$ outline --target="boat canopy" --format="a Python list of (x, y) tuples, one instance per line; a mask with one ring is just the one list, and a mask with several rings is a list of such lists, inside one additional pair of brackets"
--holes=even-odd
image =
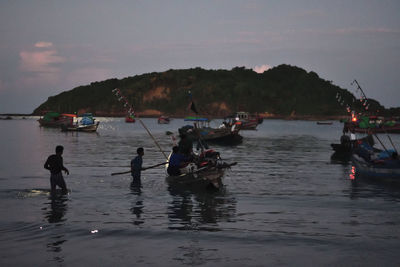
[(184, 121), (196, 121), (205, 122), (209, 122), (209, 119), (208, 118), (192, 117), (186, 117), (185, 116)]
[(78, 116), (75, 114), (61, 114), (62, 116), (69, 117), (73, 117), (73, 118)]

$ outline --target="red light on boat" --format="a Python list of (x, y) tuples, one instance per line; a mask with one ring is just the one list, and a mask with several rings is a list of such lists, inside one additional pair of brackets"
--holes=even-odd
[(350, 180), (354, 180), (355, 178), (355, 168), (353, 165), (349, 176), (350, 178)]

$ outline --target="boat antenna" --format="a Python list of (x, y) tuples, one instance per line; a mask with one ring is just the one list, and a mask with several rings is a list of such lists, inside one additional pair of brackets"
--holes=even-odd
[[(129, 104), (125, 96), (122, 95), (121, 91), (117, 88), (116, 88), (111, 91), (115, 94), (116, 98), (117, 96), (118, 101), (123, 103), (125, 108), (128, 106), (130, 106), (130, 107), (128, 111), (128, 112), (130, 116), (135, 115), (135, 114), (131, 105), (129, 105)], [(146, 126), (140, 118), (137, 115), (135, 116), (149, 135), (153, 140), (156, 145), (167, 161), (168, 161), (168, 158), (164, 152), (159, 144)]]

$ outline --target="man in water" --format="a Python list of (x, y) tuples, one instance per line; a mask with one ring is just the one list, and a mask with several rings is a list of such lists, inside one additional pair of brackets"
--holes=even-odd
[(67, 194), (67, 188), (62, 174), (62, 170), (68, 175), (70, 174), (69, 173), (68, 169), (64, 167), (63, 162), (62, 154), (64, 149), (63, 146), (60, 145), (55, 148), (56, 154), (50, 155), (46, 161), (44, 165), (44, 168), (50, 171), (51, 175), (50, 177), (51, 191), (51, 195), (55, 194), (56, 190), (56, 186), (57, 186), (61, 187), (62, 191), (63, 194)]
[(140, 185), (141, 183), (141, 171), (143, 170), (142, 165), (143, 161), (142, 158), (144, 154), (144, 149), (141, 147), (140, 146), (137, 150), (137, 154), (138, 154), (135, 158), (131, 160), (131, 174), (133, 178), (132, 184), (135, 185)]

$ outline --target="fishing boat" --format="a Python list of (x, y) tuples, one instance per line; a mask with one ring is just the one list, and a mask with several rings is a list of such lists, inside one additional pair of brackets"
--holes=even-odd
[[(229, 164), (222, 161), (218, 152), (210, 149), (203, 152), (195, 158), (194, 162), (189, 163), (188, 165), (180, 169), (181, 174), (177, 176), (172, 176), (167, 174), (166, 180), (170, 185), (187, 186), (193, 186), (197, 188), (210, 188), (219, 189), (222, 185), (222, 178), (226, 169), (230, 168), (232, 166), (236, 165), (236, 162)], [(166, 163), (165, 170), (167, 171), (169, 165)], [(170, 154), (167, 161), (169, 161), (171, 154)]]
[(158, 124), (169, 124), (170, 122), (170, 118), (166, 116), (160, 116), (158, 119)]
[(365, 133), (369, 131), (373, 133), (396, 133), (396, 134), (400, 133), (400, 120), (397, 118), (386, 118), (378, 116), (363, 116), (357, 117), (353, 115), (350, 121), (345, 122), (344, 127), (354, 131), (358, 133)]
[(89, 132), (96, 132), (100, 122), (98, 120), (96, 123), (95, 119), (91, 113), (86, 113), (82, 115), (82, 119), (76, 122), (75, 124), (71, 125), (64, 125), (61, 127), (62, 131), (70, 131)]
[(241, 126), (241, 130), (256, 130), (257, 126), (263, 122), (263, 118), (259, 116), (252, 116), (247, 112), (239, 111), (241, 112), (237, 112), (233, 115), (225, 118), (225, 124), (232, 126), (233, 125), (238, 122), (240, 122)]
[(128, 123), (135, 123), (135, 121), (136, 121), (134, 116), (133, 115), (129, 115), (125, 117), (125, 122)]
[(75, 114), (63, 114), (56, 112), (47, 112), (44, 116), (38, 119), (38, 121), (41, 127), (48, 127), (59, 128), (63, 126), (71, 126), (73, 125), (73, 121), (76, 116)]
[(356, 174), (363, 177), (379, 179), (383, 181), (391, 181), (400, 182), (400, 160), (397, 154), (394, 150), (388, 150), (376, 152), (367, 147), (360, 146), (353, 154), (351, 158), (356, 170)]
[(193, 126), (189, 125), (184, 126), (179, 129), (179, 134), (185, 134), (189, 136), (193, 140), (203, 140), (207, 142), (211, 142), (221, 144), (227, 144), (225, 145), (236, 144), (242, 142), (243, 137), (239, 133), (241, 126), (240, 122), (232, 126), (223, 124), (216, 128), (210, 127), (210, 121), (208, 118), (192, 117), (187, 117), (183, 120), (193, 122)]

